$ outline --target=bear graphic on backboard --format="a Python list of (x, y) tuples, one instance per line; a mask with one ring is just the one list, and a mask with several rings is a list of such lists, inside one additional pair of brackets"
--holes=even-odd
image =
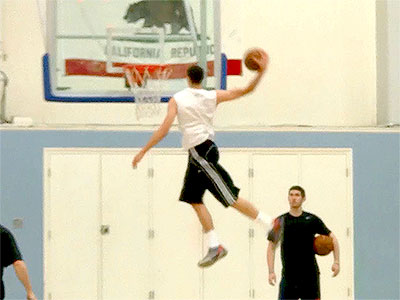
[(154, 26), (159, 28), (163, 28), (165, 24), (169, 24), (171, 27), (171, 34), (179, 34), (182, 29), (184, 29), (190, 32), (190, 26), (188, 18), (194, 16), (191, 7), (190, 10), (191, 16), (187, 16), (184, 0), (174, 0), (170, 1), (154, 0), (143, 0), (130, 4), (124, 17), (127, 23), (134, 23), (144, 18), (143, 28), (150, 28)]

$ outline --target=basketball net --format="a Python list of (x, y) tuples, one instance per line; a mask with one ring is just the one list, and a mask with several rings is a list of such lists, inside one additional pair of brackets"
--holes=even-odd
[(172, 72), (170, 68), (158, 65), (127, 65), (123, 67), (129, 88), (135, 99), (136, 115), (138, 119), (147, 118), (159, 115), (161, 108), (160, 104), (162, 96), (162, 92), (166, 90), (165, 86)]

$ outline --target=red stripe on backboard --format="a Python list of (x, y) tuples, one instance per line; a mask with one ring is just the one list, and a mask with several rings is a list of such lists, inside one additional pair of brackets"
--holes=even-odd
[[(67, 76), (70, 75), (96, 76), (111, 77), (124, 77), (124, 73), (111, 73), (107, 72), (106, 67), (106, 62), (102, 61), (89, 60), (81, 59), (65, 59), (65, 72)], [(172, 73), (170, 79), (186, 78), (186, 69), (193, 64), (168, 64), (167, 67), (172, 69)], [(241, 60), (228, 60), (227, 75), (241, 75)], [(213, 70), (214, 62), (210, 60), (207, 64), (209, 69), (208, 76), (213, 76)], [(129, 64), (123, 63), (113, 63), (113, 67), (129, 66)], [(139, 69), (144, 69), (147, 65), (135, 65)]]

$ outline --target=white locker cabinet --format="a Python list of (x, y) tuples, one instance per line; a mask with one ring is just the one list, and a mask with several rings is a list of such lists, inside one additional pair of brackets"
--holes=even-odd
[[(197, 268), (197, 262), (208, 251), (200, 223), (190, 205), (178, 201), (187, 163), (187, 151), (175, 149), (154, 149), (148, 153), (136, 169), (132, 169), (131, 162), (138, 149), (45, 149), (44, 162), (44, 227), (45, 299), (123, 300), (127, 299), (198, 300), (227, 300), (276, 299), (281, 271), (280, 248), (276, 249), (275, 270), (278, 281), (275, 287), (269, 286), (266, 256), (267, 243), (265, 230), (232, 208), (225, 209), (208, 191), (205, 195), (204, 201), (211, 213), (220, 241), (229, 251), (228, 256), (210, 268), (203, 269)], [(323, 299), (353, 299), (352, 177), (351, 172), (351, 151), (346, 149), (221, 149), (221, 163), (241, 190), (239, 196), (249, 200), (266, 213), (275, 217), (287, 212), (289, 208), (287, 197), (289, 186), (300, 185), (305, 188), (307, 196), (303, 209), (319, 216), (338, 238), (341, 250), (341, 272), (338, 277), (332, 279), (330, 269), (334, 256), (318, 257), (321, 274), (321, 290)]]
[(133, 155), (119, 154), (103, 154), (101, 161), (101, 170), (102, 226), (108, 226), (109, 232), (102, 235), (101, 242), (102, 264), (102, 299), (146, 299), (148, 295), (151, 285), (149, 274), (150, 247), (148, 234), (149, 224), (149, 204), (148, 200), (150, 191), (149, 182), (147, 178), (148, 166), (148, 157), (143, 160), (136, 170), (132, 170), (131, 163)]
[(304, 204), (306, 210), (309, 210), (319, 216), (324, 222), (327, 227), (334, 233), (338, 240), (340, 245), (340, 250), (341, 272), (337, 277), (333, 278), (331, 269), (333, 260), (333, 255), (325, 256), (317, 256), (317, 260), (319, 265), (320, 270), (321, 298), (326, 300), (347, 299), (351, 294), (352, 288), (348, 284), (351, 280), (353, 273), (352, 269), (353, 261), (350, 233), (352, 226), (352, 205), (351, 201), (347, 201), (349, 190), (349, 180), (350, 172), (347, 163), (347, 156), (335, 154), (318, 155), (307, 154), (302, 156), (301, 164), (302, 176), (302, 182), (306, 191), (307, 200)]
[(65, 153), (50, 156), (49, 168), (45, 169), (46, 177), (49, 182), (48, 198), (49, 200), (45, 236), (48, 242), (47, 252), (45, 252), (46, 268), (46, 282), (49, 292), (45, 295), (47, 299), (68, 300), (72, 299), (95, 300), (99, 295), (98, 286), (100, 266), (100, 238), (99, 234), (100, 214), (100, 184), (99, 180), (100, 170), (100, 154), (72, 154)]

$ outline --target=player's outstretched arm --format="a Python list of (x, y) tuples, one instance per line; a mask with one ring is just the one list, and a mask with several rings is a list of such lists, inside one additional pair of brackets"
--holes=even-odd
[(254, 90), (261, 80), (267, 68), (267, 59), (266, 57), (262, 57), (258, 59), (255, 59), (261, 68), (257, 71), (256, 75), (249, 83), (246, 87), (227, 90), (218, 90), (216, 91), (217, 95), (217, 104), (219, 104), (223, 102), (234, 100), (247, 94), (252, 92)]
[(152, 135), (148, 142), (134, 158), (132, 162), (132, 168), (136, 168), (137, 165), (141, 160), (147, 151), (149, 150), (163, 139), (167, 135), (174, 120), (177, 114), (177, 105), (175, 99), (171, 98), (169, 101), (167, 114), (163, 122), (157, 130)]

